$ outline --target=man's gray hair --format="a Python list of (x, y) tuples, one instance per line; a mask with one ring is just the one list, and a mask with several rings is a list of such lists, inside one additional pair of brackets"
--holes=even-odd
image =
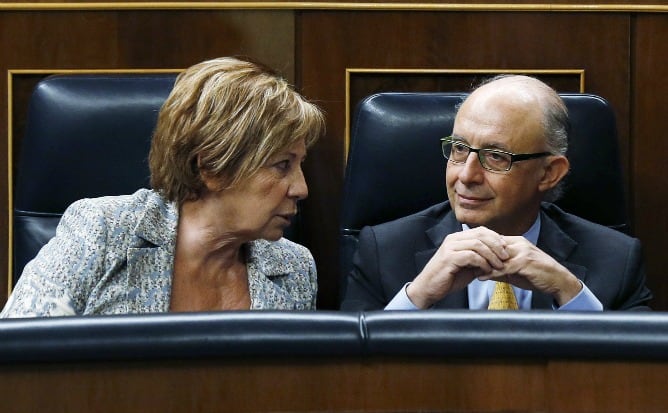
[[(564, 102), (556, 91), (545, 83), (533, 77), (521, 75), (505, 74), (502, 74), (483, 80), (475, 89), (497, 80), (512, 77), (523, 78), (537, 86), (538, 91), (544, 96), (541, 100), (543, 112), (543, 123), (544, 137), (547, 147), (547, 151), (553, 154), (566, 156), (568, 148), (568, 138), (570, 130), (570, 122), (567, 108)], [(553, 202), (557, 200), (563, 195), (564, 189), (564, 180), (562, 179), (557, 185), (545, 194), (544, 201)], [(460, 103), (457, 108), (459, 111)]]

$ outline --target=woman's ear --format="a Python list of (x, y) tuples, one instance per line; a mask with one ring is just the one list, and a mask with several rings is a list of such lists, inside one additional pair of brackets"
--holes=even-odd
[(201, 159), (201, 155), (198, 153), (196, 162), (197, 164), (197, 169), (201, 180), (209, 192), (217, 192), (222, 190), (223, 186), (220, 178), (211, 173), (208, 169), (202, 167), (203, 164)]
[(217, 192), (222, 190), (223, 186), (220, 181), (220, 179), (209, 174), (205, 171), (200, 171), (200, 177), (206, 188), (210, 192)]
[(555, 187), (564, 177), (568, 173), (570, 166), (568, 159), (562, 155), (554, 155), (548, 157), (546, 165), (544, 167), (544, 173), (539, 185), (539, 191), (545, 192)]

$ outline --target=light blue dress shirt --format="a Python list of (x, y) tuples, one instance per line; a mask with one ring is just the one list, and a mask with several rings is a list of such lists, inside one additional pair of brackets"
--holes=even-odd
[[(476, 310), (487, 309), (489, 301), (494, 288), (494, 280), (481, 281), (475, 278), (467, 287), (469, 305), (469, 309)], [(593, 293), (583, 283), (583, 288), (571, 301), (558, 308), (555, 302), (553, 305), (553, 309), (561, 311), (603, 311), (603, 306)], [(385, 310), (415, 310), (419, 309), (410, 301), (406, 292), (407, 283), (395, 296), (385, 308)], [(520, 310), (531, 310), (531, 305), (532, 291), (523, 289), (513, 286)], [(534, 223), (523, 236), (536, 246), (541, 226), (540, 214)], [(467, 230), (470, 228), (463, 223), (463, 230)]]

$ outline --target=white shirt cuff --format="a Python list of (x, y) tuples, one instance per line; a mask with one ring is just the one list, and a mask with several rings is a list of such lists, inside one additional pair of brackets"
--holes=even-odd
[(418, 307), (413, 304), (410, 300), (407, 294), (406, 289), (410, 283), (406, 283), (403, 287), (386, 306), (384, 310), (418, 310)]
[(588, 287), (581, 282), (583, 287), (581, 291), (572, 299), (568, 302), (562, 306), (557, 308), (558, 311), (603, 311), (603, 305), (591, 291)]

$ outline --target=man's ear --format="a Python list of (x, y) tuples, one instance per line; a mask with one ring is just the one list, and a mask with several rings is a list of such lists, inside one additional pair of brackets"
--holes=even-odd
[(546, 165), (544, 167), (544, 173), (539, 185), (539, 191), (545, 192), (555, 187), (563, 178), (568, 172), (570, 167), (570, 163), (566, 157), (561, 155), (554, 155), (548, 157)]

